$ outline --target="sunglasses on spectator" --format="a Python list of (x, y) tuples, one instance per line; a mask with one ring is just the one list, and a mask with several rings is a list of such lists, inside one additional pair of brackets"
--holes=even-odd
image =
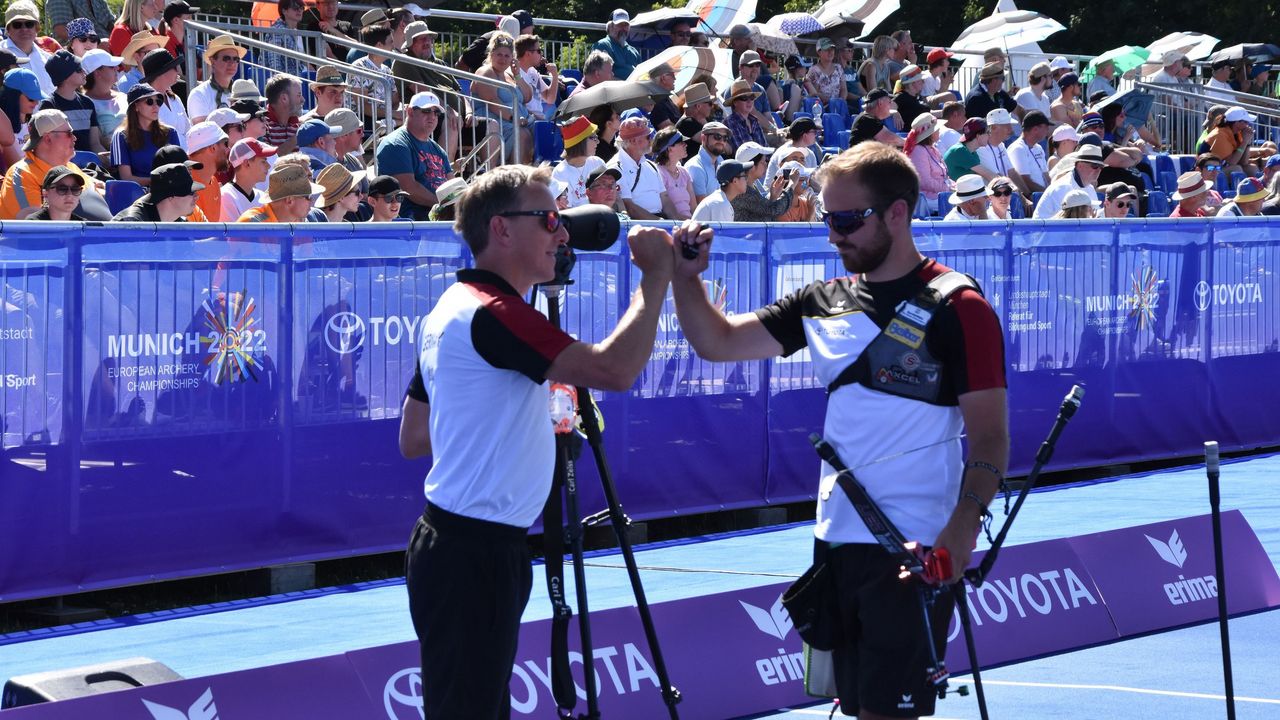
[(1202, 167), (1203, 171), (1216, 172), (1221, 170), (1221, 165), (1215, 164), (1207, 164)]
[(39, 26), (39, 23), (35, 21), (14, 21), (7, 26), (11, 29), (20, 30), (27, 30), (34, 29)]
[(397, 194), (393, 195), (380, 195), (369, 195), (367, 196), (369, 200), (377, 200), (384, 201), (390, 204), (400, 204), (402, 200), (401, 196)]
[(732, 136), (728, 134), (718, 133), (704, 133), (703, 136), (708, 139), (729, 140)]
[(827, 227), (838, 234), (845, 236), (852, 234), (860, 230), (870, 217), (878, 211), (874, 208), (867, 208), (832, 212), (823, 212), (822, 219)]
[(501, 217), (516, 217), (527, 216), (543, 218), (544, 224), (544, 228), (549, 232), (555, 233), (561, 226), (561, 218), (558, 210), (532, 210), (528, 211), (510, 211), (497, 214)]
[(99, 37), (96, 35), (89, 35), (70, 39), (74, 40), (78, 40), (89, 43), (95, 44), (99, 42)]
[(997, 197), (1010, 197), (1013, 193), (1012, 189), (1005, 187), (997, 188), (992, 191), (990, 195)]
[(74, 196), (79, 197), (82, 193), (83, 187), (79, 185), (55, 184), (51, 189), (57, 194), (63, 196)]
[(1132, 201), (1126, 200), (1118, 200), (1113, 202), (1117, 208), (1126, 209), (1130, 208), (1133, 204)]
[(605, 190), (612, 190), (617, 188), (617, 183), (611, 180), (607, 181), (599, 180), (588, 188), (590, 189)]
[(138, 102), (145, 105), (152, 106), (159, 106), (163, 104), (161, 100), (158, 96), (149, 96), (139, 100)]
[(46, 136), (50, 136), (64, 133), (68, 135), (74, 135), (74, 131), (70, 129), (59, 129), (55, 130), (52, 130), (45, 133)]
[(215, 60), (222, 62), (238, 64), (241, 60), (239, 56), (235, 54), (228, 54), (226, 55), (222, 55), (215, 57)]

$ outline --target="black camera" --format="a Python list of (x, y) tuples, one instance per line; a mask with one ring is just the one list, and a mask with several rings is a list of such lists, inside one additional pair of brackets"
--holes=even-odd
[(596, 251), (606, 250), (617, 241), (620, 230), (619, 216), (608, 206), (588, 204), (560, 212), (560, 219), (569, 237), (567, 244), (557, 248), (556, 265), (556, 278), (545, 285), (567, 285), (573, 283), (569, 276), (577, 262), (573, 250)]

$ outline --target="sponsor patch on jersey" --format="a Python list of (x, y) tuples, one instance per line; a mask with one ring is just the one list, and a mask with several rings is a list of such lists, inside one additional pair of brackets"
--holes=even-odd
[(926, 326), (930, 321), (932, 313), (909, 302), (905, 302), (898, 307), (898, 314), (916, 324), (922, 327)]
[(925, 335), (923, 330), (915, 328), (895, 317), (889, 324), (884, 331), (888, 336), (914, 349), (918, 349), (925, 339)]

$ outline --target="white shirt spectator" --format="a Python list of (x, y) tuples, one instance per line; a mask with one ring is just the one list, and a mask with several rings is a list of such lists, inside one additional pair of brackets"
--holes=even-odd
[(983, 166), (997, 175), (1008, 176), (1013, 167), (1009, 154), (1003, 144), (999, 143), (993, 145), (988, 144), (977, 149), (977, 153)]
[(621, 178), (617, 181), (620, 199), (628, 199), (649, 213), (660, 214), (662, 210), (662, 201), (661, 196), (666, 190), (656, 165), (645, 157), (638, 165), (625, 151), (619, 151), (607, 165), (620, 169)]
[(802, 164), (808, 169), (816, 169), (818, 165), (817, 161), (809, 147), (804, 147), (792, 145), (791, 141), (787, 141), (771, 155), (764, 178), (759, 182), (764, 196), (769, 197), (768, 189), (772, 184), (780, 169), (783, 160), (797, 150), (803, 150), (805, 154)]
[(1233, 89), (1228, 83), (1211, 78), (1205, 84), (1206, 92), (1204, 93), (1207, 98), (1215, 99), (1225, 104), (1230, 104), (1235, 102)]
[(943, 221), (968, 221), (985, 220), (990, 218), (986, 214), (978, 217), (972, 217), (963, 212), (962, 208), (958, 205), (953, 207), (943, 218)]
[(924, 76), (921, 94), (921, 98), (928, 98), (941, 92), (940, 88), (941, 84), (940, 80), (926, 69)]
[(605, 165), (601, 158), (594, 156), (588, 156), (580, 169), (566, 162), (560, 162), (552, 172), (552, 178), (561, 181), (568, 187), (567, 194), (569, 206), (576, 207), (590, 203), (586, 194), (586, 178), (596, 169)]
[(734, 222), (734, 213), (732, 205), (722, 189), (717, 189), (701, 201), (695, 209), (692, 215), (692, 219), (707, 222)]
[(51, 55), (45, 52), (37, 45), (33, 45), (31, 53), (27, 54), (18, 48), (10, 39), (6, 38), (0, 44), (0, 48), (7, 50), (15, 55), (18, 59), (27, 58), (30, 62), (25, 65), (18, 65), (14, 67), (24, 68), (30, 70), (35, 74), (46, 97), (52, 95), (56, 88), (45, 67), (45, 63)]
[(205, 118), (214, 110), (221, 107), (231, 107), (231, 91), (218, 92), (208, 80), (197, 85), (189, 94), (187, 101), (188, 116), (194, 118)]
[(1084, 189), (1092, 196), (1096, 196), (1096, 190), (1092, 185), (1080, 186), (1076, 180), (1076, 174), (1073, 170), (1061, 176), (1046, 188), (1034, 210), (1032, 217), (1036, 219), (1047, 219), (1052, 217), (1061, 210), (1062, 201), (1071, 190), (1078, 189)]
[(1019, 173), (1027, 176), (1034, 182), (1043, 187), (1048, 186), (1048, 171), (1047, 162), (1043, 148), (1038, 144), (1028, 146), (1021, 136), (1008, 147), (1009, 157), (1015, 170)]
[(1051, 106), (1052, 100), (1046, 91), (1038, 95), (1030, 87), (1021, 89), (1016, 95), (1015, 102), (1026, 111), (1039, 110), (1048, 118), (1051, 114)]
[(519, 70), (520, 75), (532, 90), (532, 96), (525, 104), (530, 113), (537, 119), (545, 119), (547, 115), (547, 106), (542, 96), (548, 86), (535, 66), (529, 67), (531, 68)]
[(253, 199), (246, 197), (231, 181), (221, 186), (221, 216), (224, 222), (234, 222), (245, 212), (264, 204), (265, 193), (257, 188), (253, 188)]
[(182, 100), (175, 95), (165, 97), (166, 103), (161, 106), (158, 116), (159, 121), (175, 130), (179, 139), (180, 146), (185, 150), (187, 145), (186, 135), (191, 126), (189, 118)]
[(962, 134), (958, 131), (947, 127), (942, 127), (939, 137), (935, 144), (940, 154), (945, 155), (946, 151), (962, 138)]

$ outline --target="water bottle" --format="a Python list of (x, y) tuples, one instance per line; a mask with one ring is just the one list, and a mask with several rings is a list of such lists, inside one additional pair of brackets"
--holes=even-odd
[(561, 383), (553, 383), (550, 388), (549, 403), (550, 417), (556, 434), (565, 434), (572, 430), (577, 413), (577, 395), (576, 390), (573, 386)]

